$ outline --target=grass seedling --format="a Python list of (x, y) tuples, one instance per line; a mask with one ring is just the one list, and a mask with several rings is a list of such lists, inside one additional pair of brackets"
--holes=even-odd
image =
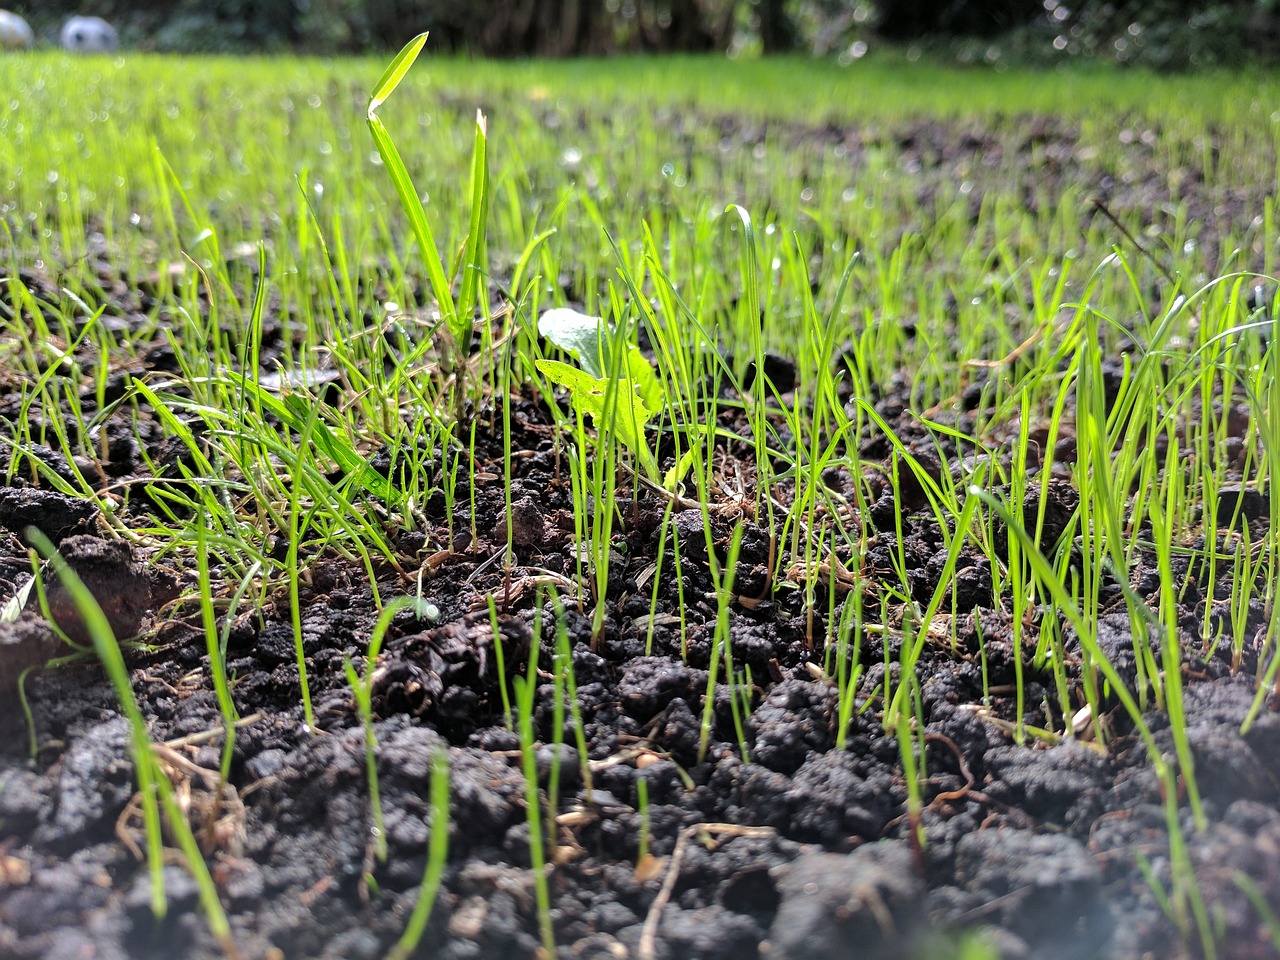
[[(895, 733), (908, 794), (907, 817), (912, 843), (918, 851), (924, 848), (926, 840), (921, 817), (923, 806), (921, 783), (924, 774), (919, 765), (923, 762), (923, 751), (917, 756), (918, 743), (912, 729), (912, 716), (902, 711), (896, 722)], [(918, 687), (918, 682), (915, 678), (904, 673), (900, 689)]]
[[(295, 461), (288, 506), (288, 540), (285, 567), (288, 583), (289, 606), (294, 639), (295, 655), (304, 710), (304, 720), (307, 730), (314, 733), (315, 728), (306, 663), (300, 595), (300, 576), (299, 553), (304, 523), (301, 518), (303, 507), (302, 491), (304, 486), (304, 457), (318, 418), (319, 408), (316, 404), (311, 410), (299, 437), (297, 457)], [(315, 514), (314, 505), (308, 512), (308, 520)]]
[(450, 813), (449, 808), (449, 772), (447, 756), (442, 750), (433, 757), (431, 768), (431, 826), (427, 856), (417, 898), (412, 912), (401, 937), (386, 956), (386, 960), (408, 960), (415, 953), (425, 931), (437, 897), (448, 857)]
[(203, 516), (197, 515), (195, 523), (196, 541), (197, 575), (201, 616), (205, 635), (210, 674), (224, 724), (224, 740), (220, 766), (220, 777), (223, 784), (228, 781), (233, 756), (236, 724), (238, 717), (231, 695), (227, 677), (225, 659), (225, 646), (221, 643), (217, 626), (211, 587), (206, 523)]
[(402, 208), (409, 221), (447, 332), (452, 340), (449, 346), (449, 372), (454, 378), (454, 417), (457, 424), (462, 422), (467, 370), (473, 331), (473, 312), (478, 302), (485, 302), (480, 279), (483, 275), (482, 259), (485, 250), (489, 189), (487, 154), (487, 125), (483, 114), (477, 112), (471, 170), (471, 201), (470, 228), (463, 246), (462, 279), (457, 299), (453, 296), (421, 197), (391, 137), (377, 112), (382, 103), (396, 90), (420, 53), (428, 36), (423, 33), (408, 42), (389, 64), (372, 91), (367, 113), (367, 123), (385, 167), (391, 177)]
[[(708, 677), (700, 728), (698, 756), (699, 764), (705, 759), (714, 717), (715, 697), (719, 667), (723, 658), (726, 677), (731, 686), (734, 682), (730, 627), (730, 608), (735, 596), (733, 591), (743, 533), (741, 522), (735, 526), (730, 538), (726, 558), (722, 566), (716, 555), (716, 546), (712, 539), (709, 523), (704, 520), (704, 529), (707, 542), (708, 557), (717, 601), (712, 650), (708, 666)], [(731, 707), (742, 758), (747, 760), (747, 747), (740, 706), (736, 697), (731, 697)]]
[(737, 204), (730, 204), (725, 210), (725, 214), (733, 214), (742, 231), (741, 273), (742, 287), (741, 305), (738, 319), (736, 343), (745, 344), (754, 363), (753, 402), (749, 404), (756, 455), (756, 514), (767, 513), (769, 521), (766, 528), (772, 531), (772, 501), (768, 494), (773, 485), (772, 466), (768, 455), (767, 439), (771, 432), (767, 417), (767, 402), (773, 388), (765, 374), (765, 355), (762, 325), (764, 320), (760, 296), (759, 253), (754, 226), (749, 211)]
[(636, 777), (637, 808), (639, 823), (636, 864), (637, 872), (647, 870), (651, 859), (649, 848), (651, 840), (650, 819), (650, 809), (647, 779), (643, 775)]
[(949, 592), (957, 561), (978, 507), (978, 500), (970, 495), (966, 500), (955, 522), (955, 531), (948, 539), (946, 559), (932, 597), (918, 620), (914, 615), (904, 619), (904, 632), (910, 624), (910, 632), (905, 635), (901, 650), (901, 682), (885, 711), (884, 722), (887, 729), (901, 729), (900, 718), (906, 711), (906, 701), (911, 695), (910, 679), (915, 677), (917, 664), (929, 635), (934, 616), (938, 613)]
[(523, 772), (525, 777), (526, 820), (529, 832), (530, 858), (532, 869), (540, 938), (542, 947), (550, 957), (556, 956), (555, 938), (550, 916), (551, 904), (545, 852), (544, 821), (541, 815), (542, 804), (538, 784), (536, 745), (533, 727), (534, 698), (537, 686), (538, 645), (535, 641), (532, 645), (527, 676), (514, 678), (517, 706), (517, 730), (520, 740)]
[(502, 705), (504, 726), (509, 730), (514, 730), (508, 681), (505, 665), (505, 646), (500, 627), (497, 603), (493, 595), (489, 594), (486, 598), (488, 607), (490, 628), (492, 632), (492, 640), (498, 677), (500, 700)]
[(229, 960), (238, 960), (239, 955), (213, 881), (185, 813), (176, 800), (172, 787), (157, 762), (144, 718), (134, 696), (128, 672), (119, 645), (98, 601), (43, 534), (34, 528), (28, 528), (25, 535), (41, 554), (70, 597), (114, 689), (121, 708), (129, 723), (131, 734), (130, 750), (138, 783), (145, 830), (152, 913), (158, 919), (165, 917), (167, 906), (163, 877), (164, 851), (161, 818), (162, 807), (170, 832), (178, 844), (188, 869), (195, 881), (210, 930)]
[[(551, 749), (545, 787), (546, 803), (546, 834), (551, 844), (553, 863), (557, 862), (559, 841), (557, 815), (559, 809), (562, 766), (562, 753), (560, 749), (564, 741), (565, 721), (566, 675), (572, 672), (572, 661), (561, 657), (559, 642), (553, 655), (550, 745)], [(539, 605), (539, 616), (535, 618), (535, 637), (541, 637), (541, 613), (544, 605)]]
[(433, 621), (439, 617), (439, 610), (433, 605), (414, 597), (402, 597), (394, 599), (383, 608), (371, 634), (365, 660), (364, 675), (360, 676), (349, 660), (344, 660), (344, 669), (355, 700), (358, 714), (365, 732), (365, 760), (371, 818), (371, 834), (375, 856), (379, 863), (384, 863), (387, 855), (387, 845), (377, 773), (376, 749), (377, 745), (372, 712), (372, 697), (376, 666), (383, 641), (393, 619), (403, 610), (412, 609), (419, 620)]
[[(856, 695), (863, 668), (860, 657), (863, 628), (862, 611), (863, 593), (859, 586), (855, 586), (847, 595), (842, 605), (838, 624), (834, 627), (835, 645), (835, 681), (839, 692), (838, 699), (836, 749), (843, 750), (847, 748), (849, 730), (857, 704)], [(827, 673), (831, 674), (831, 665), (827, 666)]]
[(1236, 872), (1233, 878), (1234, 882), (1246, 895), (1268, 930), (1273, 947), (1280, 953), (1280, 919), (1277, 915), (1274, 906), (1269, 902), (1267, 897), (1250, 876), (1242, 872)]
[(593, 785), (589, 753), (581, 708), (578, 698), (575, 672), (573, 668), (573, 654), (564, 609), (559, 596), (552, 592), (551, 602), (555, 615), (557, 669), (562, 675), (573, 728), (573, 732), (584, 789), (588, 798), (592, 796)]
[(28, 676), (35, 670), (37, 666), (29, 666), (20, 673), (17, 683), (17, 692), (19, 704), (23, 715), (28, 736), (28, 754), (34, 760), (38, 752), (38, 745), (35, 721), (25, 689), (25, 684)]

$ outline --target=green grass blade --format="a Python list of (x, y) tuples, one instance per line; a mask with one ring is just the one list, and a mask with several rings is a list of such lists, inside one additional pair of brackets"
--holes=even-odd
[(396, 88), (418, 57), (428, 37), (428, 32), (423, 32), (409, 41), (389, 64), (374, 88), (368, 110), (371, 118), (378, 108)]
[(379, 117), (371, 115), (367, 120), (379, 153), (390, 176), (402, 207), (409, 220), (442, 315), (448, 328), (452, 330), (456, 322), (449, 284), (445, 274), (436, 243), (424, 209), (405, 165), (387, 130)]
[(469, 230), (465, 248), (460, 291), (453, 332), (460, 355), (464, 358), (469, 354), (472, 329), (472, 315), (477, 306), (482, 306), (480, 295), (481, 282), (486, 273), (482, 260), (485, 254), (489, 199), (489, 175), (487, 153), (487, 124), (483, 114), (477, 110), (475, 135), (471, 169), (471, 204)]
[(163, 846), (156, 770), (145, 719), (136, 701), (121, 650), (108, 620), (97, 600), (41, 531), (29, 527), (25, 535), (45, 559), (67, 592), (81, 617), (130, 727), (132, 752), (145, 825), (148, 870), (151, 882), (151, 910), (156, 919), (163, 918), (167, 911), (163, 874)]
[(386, 956), (386, 960), (407, 960), (415, 951), (424, 933), (436, 899), (447, 860), (449, 841), (449, 772), (447, 756), (442, 749), (433, 756), (431, 767), (431, 828), (426, 862), (417, 900), (403, 934)]
[(380, 156), (391, 178), (402, 208), (409, 220), (442, 315), (448, 328), (452, 331), (456, 325), (455, 312), (450, 290), (436, 243), (418, 192), (394, 143), (376, 111), (399, 84), (414, 62), (428, 36), (424, 32), (404, 47), (387, 68), (372, 94), (367, 115), (367, 121)]
[(238, 960), (239, 953), (233, 941), (230, 926), (218, 897), (217, 890), (185, 814), (175, 799), (172, 786), (158, 767), (145, 721), (135, 697), (121, 650), (109, 622), (98, 601), (43, 534), (31, 527), (25, 534), (48, 562), (70, 596), (91, 638), (131, 729), (131, 747), (143, 810), (153, 915), (161, 919), (167, 911), (163, 879), (164, 850), (159, 811), (162, 805), (172, 834), (183, 854), (188, 869), (195, 881), (210, 930), (230, 960)]

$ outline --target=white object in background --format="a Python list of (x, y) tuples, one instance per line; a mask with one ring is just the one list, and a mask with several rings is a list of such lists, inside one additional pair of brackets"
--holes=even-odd
[(21, 16), (6, 10), (0, 10), (0, 49), (9, 50), (30, 49), (34, 43), (34, 35), (32, 29)]
[(111, 24), (99, 17), (76, 16), (67, 20), (61, 31), (60, 40), (63, 49), (70, 52), (113, 52), (119, 47), (117, 31)]

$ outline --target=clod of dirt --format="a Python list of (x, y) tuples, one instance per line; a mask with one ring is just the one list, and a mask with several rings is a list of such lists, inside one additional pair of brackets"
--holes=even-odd
[(34, 481), (39, 477), (37, 462), (59, 478), (71, 484), (78, 484), (82, 478), (77, 475), (77, 470), (84, 471), (90, 469), (91, 465), (87, 460), (77, 457), (73, 466), (64, 454), (39, 443), (32, 443), (18, 448), (30, 462), (30, 467), (24, 466), (21, 471), (21, 475), (29, 477)]
[[(498, 660), (493, 654), (494, 635), (486, 615), (455, 622), (397, 639), (388, 645), (385, 657), (374, 676), (374, 701), (377, 712), (384, 717), (399, 713), (428, 716), (454, 735), (464, 738), (472, 732), (486, 702), (496, 693)], [(518, 621), (503, 620), (500, 632), (509, 663), (518, 662), (529, 637), (528, 627)]]
[(82, 845), (88, 836), (102, 835), (115, 822), (134, 792), (133, 765), (130, 760), (128, 750), (131, 735), (128, 720), (117, 716), (95, 726), (73, 740), (60, 765), (52, 815), (42, 827), (43, 839), (56, 847), (72, 851)]
[(1250, 521), (1268, 517), (1270, 512), (1270, 501), (1267, 489), (1236, 484), (1229, 484), (1219, 488), (1215, 515), (1218, 525), (1225, 528), (1246, 524)]
[(0, 838), (15, 837), (29, 837), (49, 807), (50, 784), (47, 778), (34, 772), (15, 767), (10, 767), (0, 772)]
[(706, 672), (686, 666), (679, 661), (663, 657), (646, 657), (635, 660), (625, 671), (618, 685), (618, 697), (627, 713), (639, 721), (648, 720), (667, 706), (678, 697), (693, 705), (699, 703), (707, 682)]
[[(1020, 521), (1023, 529), (1034, 537), (1039, 523), (1040, 536), (1037, 541), (1037, 548), (1045, 555), (1052, 556), (1058, 542), (1065, 531), (1079, 503), (1079, 493), (1069, 482), (1055, 478), (1049, 481), (1043, 506), (1041, 502), (1041, 489), (1039, 479), (1028, 483), (1024, 491)], [(1006, 555), (1008, 548), (1008, 530), (1001, 525), (995, 532), (995, 544), (997, 555)]]
[[(29, 668), (42, 665), (57, 653), (62, 644), (47, 622), (31, 614), (26, 614), (17, 620), (0, 622), (0, 704), (16, 703), (16, 697), (12, 696), (20, 675)], [(4, 708), (0, 706), (0, 713), (4, 712)]]
[(777, 869), (781, 903), (769, 933), (767, 955), (770, 960), (847, 960), (855, 955), (860, 960), (888, 960), (909, 955), (913, 943), (924, 931), (926, 885), (919, 875), (911, 851), (904, 842), (888, 841), (861, 847), (849, 854), (813, 853), (799, 857), (788, 867)]
[(687, 909), (671, 904), (663, 912), (661, 938), (655, 956), (661, 960), (675, 960), (686, 957), (727, 958), (749, 956), (758, 942), (759, 930), (750, 918), (730, 912), (716, 905)]
[(674, 515), (672, 526), (679, 548), (681, 558), (688, 561), (704, 562), (707, 558), (707, 550), (704, 526), (704, 518), (702, 512), (696, 509), (684, 509)]
[(946, 921), (970, 923), (981, 920), (999, 926), (1026, 944), (1029, 956), (1070, 960), (1094, 957), (1110, 937), (1115, 922), (1103, 894), (1101, 871), (1082, 842), (1063, 834), (1036, 834), (1021, 830), (981, 830), (963, 837), (957, 845), (956, 880), (966, 894), (955, 905), (967, 904), (968, 910), (960, 916), (945, 916)]
[(893, 769), (871, 756), (851, 751), (842, 752), (832, 751), (809, 757), (794, 774), (786, 798), (793, 812), (789, 835), (795, 838), (832, 845), (844, 842), (849, 838), (872, 839), (880, 837), (890, 822), (902, 812), (905, 792)]
[[(1139, 664), (1138, 659), (1139, 642), (1135, 641), (1132, 622), (1126, 613), (1113, 613), (1101, 616), (1098, 621), (1096, 641), (1116, 672), (1129, 689), (1134, 689), (1137, 681)], [(1141, 640), (1158, 655), (1160, 639), (1153, 630), (1144, 629), (1145, 635)], [(1078, 654), (1080, 649), (1079, 638), (1072, 635), (1068, 641), (1068, 648), (1072, 654)]]
[[(128, 543), (78, 535), (67, 538), (58, 548), (61, 556), (89, 590), (102, 609), (116, 638), (124, 639), (136, 636), (152, 599), (151, 583), (142, 565), (137, 561)], [(74, 643), (90, 643), (91, 639), (84, 621), (66, 588), (52, 575), (46, 593), (53, 620)]]
[(52, 491), (30, 487), (22, 488), (0, 488), (0, 525), (18, 535), (27, 544), (25, 530), (34, 526), (56, 545), (74, 533), (85, 531), (99, 512), (91, 502)]
[(682, 697), (675, 697), (649, 725), (652, 742), (665, 751), (679, 764), (690, 766), (697, 762), (700, 741), (701, 721)]
[(811, 751), (820, 753), (829, 749), (834, 741), (838, 703), (836, 687), (828, 683), (816, 683), (790, 679), (775, 686), (751, 716), (749, 724), (756, 737), (752, 758), (770, 769), (784, 773), (792, 773), (799, 768)]
[(924, 508), (929, 502), (925, 492), (925, 481), (922, 477), (927, 477), (935, 484), (940, 482), (943, 472), (943, 464), (935, 451), (925, 448), (912, 451), (914, 468), (904, 462), (899, 464), (896, 485), (888, 482), (881, 491), (880, 496), (869, 507), (868, 518), (877, 530), (888, 532), (894, 529), (896, 515), (900, 513), (904, 515)]
[[(1271, 943), (1271, 932), (1241, 885), (1242, 878), (1272, 909), (1280, 900), (1280, 814), (1265, 804), (1241, 799), (1228, 807), (1222, 822), (1212, 824), (1203, 833), (1191, 834), (1189, 844), (1198, 883), (1210, 915), (1215, 918), (1219, 943), (1230, 948), (1223, 953), (1235, 960), (1261, 960), (1275, 956)], [(1158, 865), (1158, 880), (1168, 888), (1172, 881), (1167, 860), (1162, 857)]]
[[(1245, 736), (1239, 734), (1252, 706), (1254, 692), (1248, 679), (1243, 677), (1189, 686), (1184, 695), (1184, 706), (1187, 712), (1186, 737), (1195, 758), (1195, 775), (1202, 797), (1218, 801), (1225, 806), (1235, 800), (1268, 801), (1280, 790), (1280, 717), (1265, 711), (1254, 720)], [(1172, 753), (1174, 745), (1171, 730), (1164, 728), (1155, 731), (1156, 745)]]
[(1106, 758), (1088, 747), (1077, 743), (1065, 743), (1048, 749), (1034, 750), (1011, 746), (998, 746), (987, 751), (985, 761), (991, 780), (986, 792), (994, 799), (1018, 808), (1039, 819), (1078, 830), (1085, 830), (1103, 810), (1105, 793), (1112, 782)]
[[(539, 506), (530, 498), (525, 497), (512, 502), (510, 517), (510, 533), (513, 545), (523, 548), (535, 548), (543, 545), (545, 537), (545, 519)], [(508, 521), (505, 513), (499, 518), (495, 533), (495, 539), (499, 541), (505, 540), (508, 534)]]
[[(789, 358), (773, 352), (765, 352), (763, 356), (763, 370), (765, 378), (780, 395), (794, 391), (797, 380), (797, 368), (795, 362)], [(754, 387), (757, 379), (757, 365), (755, 359), (752, 359), (745, 370), (742, 381), (743, 388), (748, 391)], [(734, 359), (731, 355), (727, 360), (731, 365)]]

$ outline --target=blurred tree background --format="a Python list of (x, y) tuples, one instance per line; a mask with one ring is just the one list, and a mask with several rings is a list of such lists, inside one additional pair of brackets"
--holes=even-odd
[(944, 0), (42, 0), (11, 4), (47, 39), (54, 38), (61, 20), (72, 14), (101, 15), (117, 26), (127, 47), (179, 52), (293, 51), (307, 53), (382, 51), (398, 48), (408, 36), (428, 28), (437, 47), (497, 57), (602, 55), (623, 52), (807, 52), (854, 58), (881, 41), (991, 63), (1012, 59), (1031, 62), (1083, 58), (1139, 63), (1166, 68), (1236, 64), (1251, 60), (1275, 60), (1280, 52), (1280, 0)]

